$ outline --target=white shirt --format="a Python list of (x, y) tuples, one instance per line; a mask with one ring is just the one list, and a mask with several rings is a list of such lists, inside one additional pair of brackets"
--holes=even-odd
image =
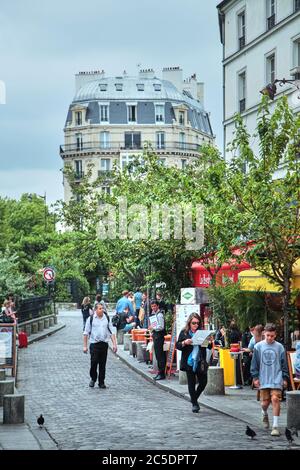
[(111, 331), (113, 331), (113, 327), (110, 322), (108, 323), (105, 313), (100, 319), (96, 313), (93, 315), (92, 328), (91, 330), (90, 318), (88, 318), (85, 325), (85, 329), (83, 334), (89, 336), (90, 344), (101, 342), (109, 342), (111, 335), (112, 334), (109, 332), (108, 325)]

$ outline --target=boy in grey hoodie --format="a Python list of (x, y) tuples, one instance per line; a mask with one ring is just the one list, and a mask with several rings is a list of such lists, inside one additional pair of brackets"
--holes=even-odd
[(254, 352), (251, 364), (251, 374), (254, 380), (254, 385), (260, 389), (260, 395), (264, 427), (267, 429), (269, 428), (269, 420), (267, 410), (272, 401), (273, 415), (273, 426), (271, 436), (280, 436), (278, 425), (280, 410), (280, 401), (282, 397), (282, 389), (287, 387), (287, 382), (289, 377), (284, 347), (279, 343), (275, 341), (276, 335), (276, 327), (272, 324), (267, 324), (264, 329), (265, 339), (255, 345)]

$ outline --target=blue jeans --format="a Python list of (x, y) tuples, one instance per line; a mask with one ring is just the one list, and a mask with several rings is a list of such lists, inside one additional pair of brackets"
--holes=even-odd
[(134, 328), (135, 324), (133, 323), (132, 323), (125, 325), (125, 326), (123, 330), (126, 334), (128, 332), (130, 331)]

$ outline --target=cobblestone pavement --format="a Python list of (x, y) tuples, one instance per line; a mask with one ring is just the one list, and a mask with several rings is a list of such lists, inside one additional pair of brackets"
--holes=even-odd
[(82, 353), (82, 323), (80, 311), (60, 312), (60, 317), (66, 324), (66, 328), (45, 340), (35, 343), (28, 348), (20, 350), (18, 385), (19, 392), (26, 394), (26, 418), (33, 432), (38, 436), (40, 431), (36, 423), (36, 417), (42, 412), (45, 418), (45, 428), (57, 445), (57, 449), (118, 449), (122, 450), (135, 449), (248, 449), (287, 449), (284, 437), (273, 438), (264, 429), (256, 428), (257, 438), (253, 441), (245, 436), (245, 424), (222, 414), (202, 407), (199, 414), (193, 414), (188, 402), (154, 386), (131, 370), (109, 351), (106, 382), (109, 388), (105, 390), (89, 388), (89, 356)]

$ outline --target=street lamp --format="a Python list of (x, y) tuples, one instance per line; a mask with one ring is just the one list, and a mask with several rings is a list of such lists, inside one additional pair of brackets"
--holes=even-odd
[[(286, 84), (291, 84), (297, 88), (300, 92), (300, 81), (295, 79), (288, 80), (284, 78), (282, 79), (276, 79), (271, 83), (270, 83), (260, 91), (260, 93), (267, 96), (272, 100), (274, 100), (275, 95), (277, 92), (277, 88), (276, 84), (279, 83), (280, 86), (284, 86)], [(300, 95), (299, 93), (298, 99), (300, 99)]]

